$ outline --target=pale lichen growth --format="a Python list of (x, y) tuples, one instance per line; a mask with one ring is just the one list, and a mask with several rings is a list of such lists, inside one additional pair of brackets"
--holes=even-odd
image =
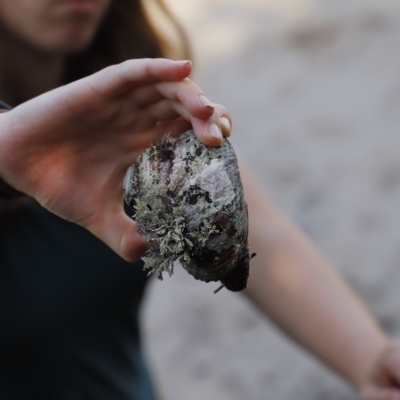
[(179, 207), (168, 205), (165, 207), (154, 210), (150, 209), (149, 204), (154, 203), (154, 199), (148, 197), (143, 199), (137, 199), (135, 207), (136, 215), (136, 219), (140, 221), (139, 227), (139, 233), (147, 237), (150, 244), (150, 248), (143, 259), (145, 263), (145, 268), (149, 270), (149, 274), (153, 273), (160, 278), (162, 278), (162, 272), (166, 272), (171, 276), (173, 272), (173, 264), (177, 259), (183, 263), (191, 263), (192, 259), (191, 255), (194, 251), (193, 248), (203, 248), (212, 234), (220, 232), (207, 220), (196, 230), (187, 233), (186, 224), (186, 219)]
[[(230, 290), (242, 290), (247, 280), (249, 255), (247, 239), (248, 231), (247, 206), (244, 200), (236, 158), (231, 146), (226, 139), (220, 147), (209, 147), (199, 142), (191, 130), (177, 138), (167, 137), (144, 152), (139, 158), (137, 164), (129, 169), (124, 182), (127, 202), (135, 209), (134, 217), (139, 233), (146, 237), (149, 243), (149, 249), (144, 258), (145, 268), (162, 279), (162, 272), (173, 273), (173, 263), (177, 260), (197, 279), (208, 281), (221, 280)], [(234, 273), (235, 284), (223, 281), (228, 275)], [(237, 271), (240, 266), (244, 278), (237, 284)]]

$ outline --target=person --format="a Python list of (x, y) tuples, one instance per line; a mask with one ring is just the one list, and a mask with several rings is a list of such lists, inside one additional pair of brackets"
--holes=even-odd
[[(5, 110), (0, 115), (0, 175), (1, 179), (0, 226), (0, 398), (5, 399), (155, 399), (155, 393), (141, 352), (138, 312), (147, 279), (138, 261), (146, 249), (146, 243), (136, 232), (134, 223), (124, 210), (122, 182), (126, 170), (144, 149), (166, 132), (177, 135), (192, 127), (200, 140), (210, 146), (218, 145), (231, 131), (231, 117), (225, 107), (210, 102), (199, 87), (189, 79), (192, 63), (164, 58), (167, 44), (151, 24), (142, 1), (136, 0), (12, 0), (0, 0), (0, 95)], [(242, 162), (240, 167), (250, 218), (250, 246), (259, 253), (252, 263), (247, 296), (284, 331), (355, 386), (364, 400), (400, 400), (400, 346), (383, 333), (362, 303), (305, 236), (271, 203)], [(15, 108), (9, 111), (6, 102)]]

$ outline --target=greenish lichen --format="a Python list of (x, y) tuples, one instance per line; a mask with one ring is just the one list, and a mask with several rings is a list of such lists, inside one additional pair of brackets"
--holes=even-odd
[[(148, 238), (150, 248), (147, 253), (143, 258), (145, 265), (145, 269), (149, 269), (149, 274), (153, 273), (162, 280), (162, 273), (166, 272), (171, 276), (173, 273), (173, 263), (177, 260), (186, 263), (191, 263), (194, 255), (196, 255), (196, 249), (203, 248), (212, 234), (220, 232), (210, 222), (206, 221), (196, 230), (187, 233), (186, 224), (186, 219), (179, 207), (173, 206), (167, 203), (165, 198), (156, 199), (152, 196), (148, 196), (143, 199), (137, 199), (135, 207), (136, 214), (135, 216), (138, 232)], [(163, 207), (153, 210), (150, 204), (160, 203), (164, 203)]]
[(174, 262), (178, 260), (186, 270), (196, 278), (207, 282), (220, 280), (229, 290), (242, 290), (247, 283), (249, 257), (247, 240), (248, 230), (247, 206), (245, 202), (235, 154), (227, 139), (218, 147), (209, 147), (198, 141), (192, 130), (188, 131), (177, 138), (165, 137), (159, 143), (152, 146), (139, 157), (138, 162), (129, 169), (124, 184), (128, 204), (136, 210), (134, 217), (139, 233), (147, 238), (149, 249), (144, 258), (145, 268), (161, 279), (164, 271), (172, 275)]

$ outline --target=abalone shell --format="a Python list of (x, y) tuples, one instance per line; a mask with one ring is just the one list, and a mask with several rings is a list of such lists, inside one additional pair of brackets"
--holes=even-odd
[(246, 287), (249, 273), (248, 214), (235, 153), (229, 141), (224, 139), (222, 145), (217, 147), (206, 146), (197, 139), (193, 131), (188, 131), (176, 138), (166, 136), (159, 143), (155, 143), (140, 156), (137, 161), (127, 172), (124, 183), (127, 203), (135, 210), (134, 218), (139, 233), (145, 236), (149, 244), (149, 249), (144, 257), (145, 267), (161, 279), (164, 271), (172, 274), (174, 261), (179, 260), (183, 267), (197, 279), (207, 282), (220, 281), (228, 290), (239, 291)]

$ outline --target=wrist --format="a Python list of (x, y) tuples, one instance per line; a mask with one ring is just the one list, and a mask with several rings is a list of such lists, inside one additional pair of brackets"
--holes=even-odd
[(386, 353), (390, 345), (390, 339), (384, 335), (381, 337), (376, 343), (373, 349), (371, 345), (369, 354), (364, 358), (363, 362), (360, 367), (357, 374), (354, 375), (353, 383), (359, 390), (368, 379)]
[(9, 198), (20, 197), (24, 195), (24, 194), (18, 191), (11, 186), (9, 185), (0, 177), (0, 197), (5, 197)]
[[(4, 181), (0, 175), (0, 197), (5, 197), (9, 198), (14, 197), (19, 197), (23, 195), (24, 194), (20, 192), (15, 189)], [(9, 112), (9, 109), (0, 108), (0, 114), (4, 113)], [(1, 106), (6, 103), (4, 103), (0, 102), (0, 106)]]
[(360, 390), (364, 384), (369, 381), (371, 377), (375, 372), (378, 366), (382, 361), (390, 350), (391, 342), (389, 338), (386, 338), (386, 340), (382, 342), (380, 346), (375, 353), (375, 356), (370, 358), (370, 362), (365, 364), (365, 368), (361, 371), (363, 372), (359, 375), (359, 379), (354, 382), (356, 387)]

